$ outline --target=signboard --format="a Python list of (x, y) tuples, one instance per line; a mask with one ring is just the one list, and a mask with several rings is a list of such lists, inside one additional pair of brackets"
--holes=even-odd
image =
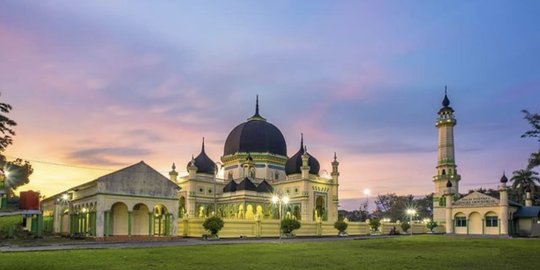
[(499, 200), (490, 196), (478, 192), (474, 192), (457, 201), (452, 205), (459, 206), (490, 206), (497, 205), (499, 204)]

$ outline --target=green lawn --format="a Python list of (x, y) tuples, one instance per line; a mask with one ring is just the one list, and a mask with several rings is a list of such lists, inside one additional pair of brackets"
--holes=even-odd
[(469, 238), (425, 235), (421, 236), (360, 240), (293, 243), (255, 243), (200, 246), (183, 246), (156, 248), (58, 251), (14, 253), (0, 253), (0, 269), (12, 270), (17, 269), (150, 269), (297, 269), (305, 268), (314, 269), (539, 269), (540, 240)]

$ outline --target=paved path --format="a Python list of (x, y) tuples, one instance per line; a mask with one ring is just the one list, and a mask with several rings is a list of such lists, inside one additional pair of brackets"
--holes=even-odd
[[(301, 237), (290, 239), (286, 239), (280, 240), (276, 238), (248, 239), (222, 239), (218, 241), (208, 241), (195, 238), (189, 238), (167, 241), (149, 241), (115, 242), (89, 242), (79, 243), (75, 242), (59, 243), (47, 245), (33, 246), (19, 246), (15, 245), (9, 246), (0, 246), (0, 252), (13, 252), (36, 251), (72, 250), (81, 249), (111, 249), (134, 248), (162, 247), (179, 246), (213, 245), (237, 244), (270, 243), (307, 242), (338, 241), (345, 241), (359, 239), (368, 239), (374, 237), (366, 236), (359, 237)], [(388, 236), (377, 236), (377, 238), (384, 237), (390, 237)]]

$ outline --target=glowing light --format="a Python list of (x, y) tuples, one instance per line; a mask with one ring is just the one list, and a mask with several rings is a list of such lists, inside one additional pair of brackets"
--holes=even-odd
[(412, 215), (411, 216), (416, 214), (416, 210), (414, 209), (407, 209), (406, 212), (408, 215)]
[(364, 189), (363, 193), (365, 194), (363, 195), (369, 196), (371, 192), (370, 189), (366, 189), (368, 188)]
[(62, 200), (67, 201), (69, 199), (69, 195), (67, 194), (63, 194), (62, 196)]
[(279, 197), (277, 195), (273, 195), (275, 196), (272, 196), (272, 201), (275, 205), (279, 200)]
[(282, 200), (284, 204), (288, 204), (289, 202), (289, 198), (290, 197), (286, 196), (282, 198)]
[(82, 208), (82, 212), (85, 213), (89, 210), (86, 208)]

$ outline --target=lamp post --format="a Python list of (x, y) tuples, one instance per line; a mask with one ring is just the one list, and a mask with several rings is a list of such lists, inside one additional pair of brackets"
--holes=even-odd
[(371, 192), (370, 189), (367, 188), (363, 190), (363, 192), (366, 197), (366, 211), (369, 212), (369, 196)]
[(279, 223), (278, 221), (279, 227), (279, 238), (281, 242), (282, 236), (282, 230), (281, 226), (282, 216), (282, 204), (286, 205), (289, 203), (289, 199), (288, 195), (284, 195), (278, 194), (272, 196), (272, 203), (274, 204), (278, 204), (278, 217)]
[(407, 209), (406, 212), (410, 217), (410, 230), (411, 230), (410, 234), (412, 237), (413, 232), (413, 228), (412, 221), (413, 217), (416, 213), (416, 210), (411, 208), (409, 209)]

